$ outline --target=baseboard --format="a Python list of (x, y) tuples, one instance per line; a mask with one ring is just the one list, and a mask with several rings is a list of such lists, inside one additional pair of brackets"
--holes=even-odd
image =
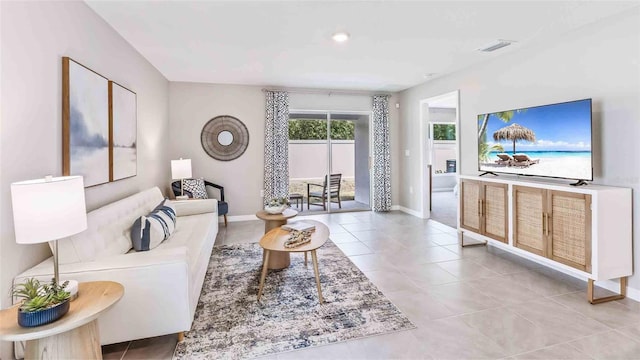
[(419, 218), (422, 218), (422, 213), (418, 211), (407, 208), (402, 206), (397, 206), (399, 207), (398, 211), (399, 210), (403, 212)]
[(391, 208), (392, 211), (399, 211), (401, 210), (401, 206), (399, 205), (392, 205)]

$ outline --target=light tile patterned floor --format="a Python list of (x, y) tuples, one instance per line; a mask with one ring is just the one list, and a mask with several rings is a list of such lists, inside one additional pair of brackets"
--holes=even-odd
[[(461, 248), (457, 245), (456, 230), (434, 221), (428, 221), (398, 212), (383, 213), (357, 212), (305, 217), (329, 224), (333, 240), (368, 277), (417, 325), (417, 329), (269, 356), (261, 359), (470, 359), (486, 358), (501, 359), (640, 359), (640, 304), (629, 299), (593, 306), (586, 301), (585, 283), (492, 247)], [(103, 352), (105, 359), (170, 359), (176, 343), (175, 334), (161, 337), (105, 346)], [(264, 224), (260, 221), (229, 223), (228, 228), (221, 227), (216, 244), (255, 242), (263, 235)]]

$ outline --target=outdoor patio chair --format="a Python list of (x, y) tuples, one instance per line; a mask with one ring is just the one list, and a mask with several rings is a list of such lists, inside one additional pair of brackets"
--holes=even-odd
[[(341, 207), (340, 190), (341, 184), (341, 180), (342, 174), (331, 174), (328, 182), (326, 175), (322, 185), (318, 184), (311, 183), (307, 183), (307, 206), (309, 210), (311, 205), (316, 205), (323, 206), (323, 209), (326, 210), (326, 204), (329, 197), (331, 202), (337, 202), (340, 209)], [(311, 186), (317, 187), (323, 189), (320, 191), (311, 191)], [(321, 199), (321, 202), (315, 202), (315, 203), (310, 200), (313, 198), (317, 198)]]
[[(224, 187), (204, 180), (205, 188), (208, 186), (218, 190), (220, 195), (218, 199), (218, 216), (224, 216), (224, 222), (226, 228), (227, 222), (228, 204), (225, 200), (224, 191)], [(181, 181), (174, 181), (171, 185), (173, 191), (175, 196), (179, 196), (182, 192), (181, 185)], [(192, 193), (185, 189), (183, 194), (190, 198), (194, 197)]]
[(495, 161), (497, 165), (498, 164), (500, 165), (504, 165), (511, 166), (514, 161), (514, 160), (509, 154), (505, 153), (501, 153), (497, 154), (497, 156), (499, 159)]
[(528, 155), (524, 154), (515, 154), (513, 155), (514, 163), (513, 161), (513, 166), (524, 167), (528, 167), (533, 164), (536, 164), (540, 162), (540, 159), (531, 159)]

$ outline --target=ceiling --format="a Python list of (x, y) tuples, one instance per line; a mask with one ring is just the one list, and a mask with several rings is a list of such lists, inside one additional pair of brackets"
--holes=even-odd
[[(506, 53), (556, 38), (587, 24), (637, 6), (637, 1), (618, 2), (614, 1), (390, 1), (87, 1), (88, 5), (102, 17), (170, 81), (375, 91), (399, 91)], [(515, 44), (490, 53), (475, 50), (497, 39), (516, 40)], [(348, 42), (340, 44), (331, 41), (331, 35), (337, 31), (346, 31), (352, 35)]]

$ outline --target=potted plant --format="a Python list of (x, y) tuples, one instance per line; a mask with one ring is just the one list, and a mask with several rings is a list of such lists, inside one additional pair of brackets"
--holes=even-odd
[(265, 207), (265, 211), (270, 214), (279, 214), (289, 207), (289, 202), (287, 198), (285, 197), (281, 197), (283, 198), (273, 198), (269, 201)]
[(12, 295), (23, 300), (18, 310), (18, 325), (25, 327), (33, 327), (43, 325), (54, 321), (58, 319), (69, 311), (70, 293), (64, 290), (69, 282), (67, 280), (62, 284), (57, 284), (54, 278), (49, 284), (41, 284), (40, 281), (34, 278), (29, 278), (23, 283), (15, 285), (12, 290)]

